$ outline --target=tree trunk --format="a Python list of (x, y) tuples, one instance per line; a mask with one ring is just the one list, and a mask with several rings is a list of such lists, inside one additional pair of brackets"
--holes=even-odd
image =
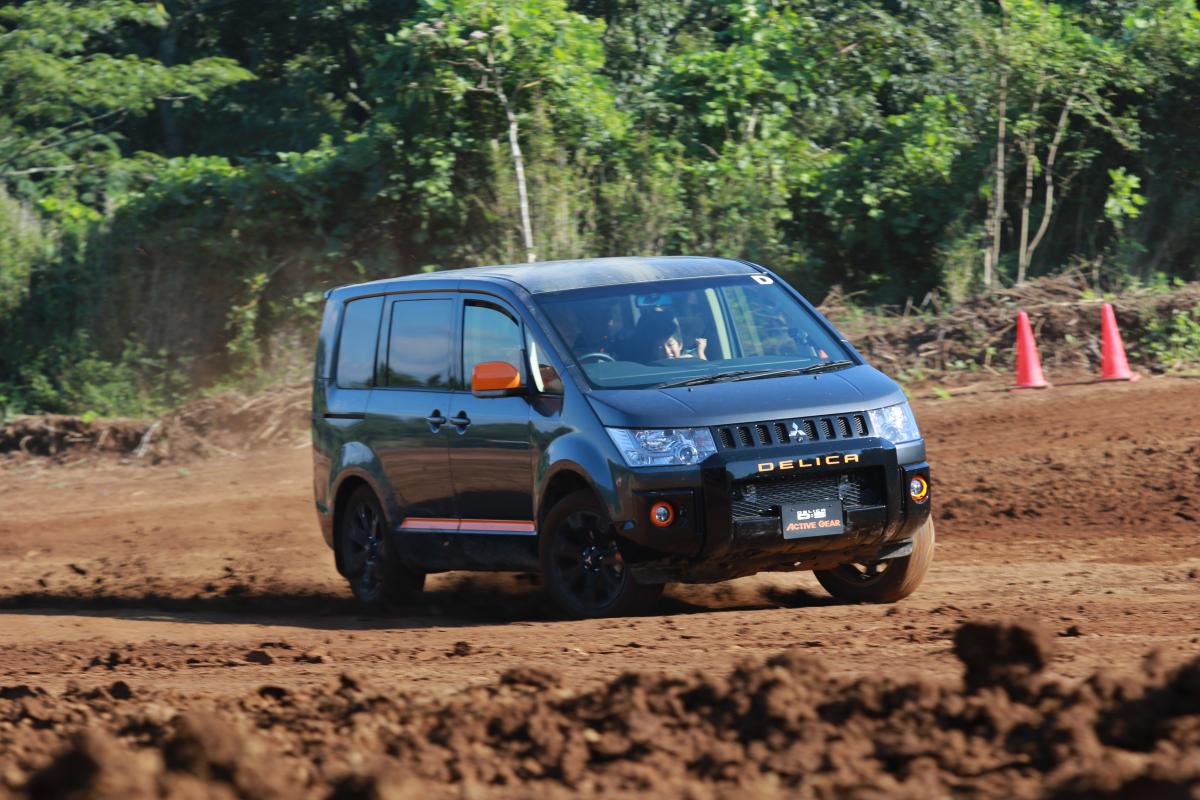
[[(1025, 179), (1019, 242), (1017, 286), (1025, 282), (1032, 253), (1028, 245), (1029, 241), (1030, 213), (1032, 203), (1034, 182), (1034, 168), (1036, 156), (1036, 144), (1035, 129), (1023, 133), (1020, 140), (1025, 163)], [(1030, 116), (1036, 123), (1040, 109), (1041, 92), (1044, 85), (1044, 79), (1039, 77)]]
[(1043, 212), (1039, 227), (1028, 249), (1028, 258), (1030, 259), (1045, 235), (1053, 212), (1054, 202), (1054, 183), (1053, 170), (1058, 152), (1069, 120), (1069, 115), (1074, 98), (1073, 94), (1067, 98), (1059, 117), (1043, 170), (1045, 179), (1046, 193)]
[(1028, 248), (1030, 217), (1030, 210), (1032, 202), (1034, 178), (1034, 162), (1036, 155), (1034, 142), (1031, 138), (1021, 144), (1025, 162), (1025, 180), (1019, 239), (1018, 268), (1016, 284), (1020, 285), (1025, 282), (1027, 273), (1029, 249)]
[(998, 121), (993, 206), (990, 223), (988, 227), (992, 235), (992, 240), (990, 250), (985, 260), (983, 281), (985, 290), (990, 292), (993, 288), (995, 272), (998, 268), (1001, 244), (1002, 223), (1004, 208), (1006, 134), (1006, 122), (1008, 90), (1008, 73), (1006, 68), (1001, 74), (998, 105)]
[[(178, 37), (177, 3), (172, 0), (165, 0), (164, 7), (168, 15), (167, 24), (161, 29), (158, 44), (158, 58), (161, 64), (167, 67), (175, 66), (177, 61)], [(180, 156), (184, 149), (177, 119), (169, 100), (157, 100), (156, 104), (163, 136), (163, 149), (167, 156)]]
[(519, 121), (509, 102), (507, 95), (497, 79), (495, 86), (495, 92), (503, 107), (508, 123), (508, 135), (517, 186), (522, 231), (527, 262), (533, 263), (537, 260), (531, 220), (527, 186), (522, 153), (519, 140)]

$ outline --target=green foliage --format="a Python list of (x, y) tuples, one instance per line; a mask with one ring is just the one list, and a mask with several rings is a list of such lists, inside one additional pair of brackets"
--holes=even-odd
[(1164, 371), (1178, 371), (1200, 367), (1200, 303), (1189, 310), (1175, 310), (1168, 319), (1153, 319), (1148, 322), (1138, 347)]
[(291, 369), (282, 345), (311, 336), (323, 289), (338, 283), (526, 257), (512, 138), (521, 150), (536, 254), (547, 259), (620, 254), (704, 253), (754, 259), (778, 269), (816, 300), (837, 284), (864, 303), (917, 304), (929, 293), (956, 301), (978, 290), (992, 193), (1001, 77), (1005, 78), (1008, 170), (999, 268), (1002, 278), (1016, 273), (1022, 214), (1047, 225), (1027, 269), (1032, 276), (1087, 262), (1105, 290), (1151, 281), (1200, 278), (1200, 185), (1190, 158), (1200, 136), (1200, 20), (1193, 0), (1103, 4), (930, 0), (920, 3), (633, 0), (163, 0), (26, 0), (0, 7), (0, 351), (0, 406), (131, 413), (158, 407), (196, 386), (266, 381)]
[(66, 192), (69, 197), (83, 192), (85, 202), (95, 203), (97, 190), (103, 190), (107, 171), (119, 164), (122, 156), (120, 122), (148, 114), (158, 103), (207, 98), (222, 88), (254, 77), (230, 58), (205, 57), (188, 64), (170, 65), (125, 50), (112, 51), (107, 44), (120, 36), (126, 26), (165, 27), (168, 19), (161, 5), (125, 0), (106, 0), (78, 4), (52, 0), (30, 0), (0, 9), (0, 89), (6, 101), (0, 109), (0, 178), (10, 183), (21, 195), (43, 195)]
[(51, 253), (51, 244), (43, 232), (42, 224), (33, 209), (11, 198), (0, 187), (0, 316), (10, 313), (24, 300), (30, 274), (41, 264), (49, 260)]
[(1104, 207), (1106, 218), (1119, 230), (1124, 228), (1125, 220), (1138, 218), (1147, 199), (1136, 191), (1142, 184), (1138, 176), (1128, 174), (1124, 167), (1107, 170), (1111, 183)]
[(81, 333), (73, 340), (50, 347), (23, 363), (15, 383), (0, 383), (0, 405), (8, 413), (41, 411), (89, 414), (107, 417), (140, 416), (161, 412), (186, 396), (186, 373), (164, 352), (151, 354), (140, 344), (131, 340), (126, 344), (117, 360), (106, 360), (97, 353), (86, 334)]

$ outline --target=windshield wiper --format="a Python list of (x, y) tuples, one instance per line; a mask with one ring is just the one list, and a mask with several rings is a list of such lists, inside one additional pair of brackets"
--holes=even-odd
[(744, 381), (788, 376), (793, 375), (806, 374), (808, 367), (803, 368), (792, 368), (769, 370), (759, 370), (739, 377), (734, 380), (738, 381)]
[(803, 367), (757, 371), (735, 378), (735, 381), (745, 381), (817, 373), (852, 365), (850, 360), (831, 360), (821, 362)]
[(736, 380), (744, 376), (759, 372), (761, 370), (739, 370), (735, 371), (724, 372), (690, 378), (678, 381), (668, 382), (655, 385), (655, 389), (675, 388)]
[(657, 389), (674, 388), (724, 382), (733, 382), (817, 373), (854, 365), (850, 360), (832, 360), (821, 362), (798, 368), (776, 369), (750, 369), (719, 373), (660, 384), (653, 387)]
[(821, 362), (804, 367), (799, 370), (799, 374), (813, 374), (853, 365), (854, 362), (847, 360), (832, 360)]

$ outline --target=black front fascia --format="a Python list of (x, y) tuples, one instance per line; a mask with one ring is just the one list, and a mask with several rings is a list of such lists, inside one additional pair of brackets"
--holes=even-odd
[[(897, 539), (902, 531), (909, 531), (904, 494), (907, 484), (891, 443), (875, 437), (864, 437), (846, 443), (848, 447), (840, 448), (827, 443), (794, 446), (783, 452), (778, 448), (739, 452), (740, 458), (726, 462), (719, 469), (723, 492), (724, 536), (717, 536), (712, 526), (702, 553), (708, 557), (739, 549), (780, 546), (781, 552), (800, 552), (876, 545)], [(846, 532), (840, 535), (782, 542), (777, 519), (766, 522), (733, 522), (732, 499), (737, 488), (749, 484), (761, 487), (775, 481), (788, 481), (851, 473), (864, 476), (876, 485), (874, 497), (865, 498), (863, 503), (846, 511)]]
[[(842, 449), (827, 443), (752, 449), (718, 453), (698, 468), (631, 470), (627, 472), (637, 502), (632, 504), (634, 518), (618, 521), (621, 534), (636, 545), (637, 560), (652, 561), (663, 556), (679, 566), (685, 562), (729, 565), (730, 573), (738, 572), (737, 561), (742, 556), (757, 563), (786, 562), (790, 557), (824, 553), (862, 554), (885, 549), (891, 543), (906, 540), (928, 517), (930, 500), (917, 505), (907, 495), (908, 480), (918, 472), (929, 478), (929, 467), (923, 462), (905, 465), (898, 464), (896, 448), (889, 442), (872, 436), (847, 441)], [(735, 520), (734, 501), (746, 483), (765, 488), (770, 483), (834, 478), (852, 472), (875, 487), (846, 509), (846, 533), (835, 536), (783, 540), (778, 516)], [(684, 519), (663, 530), (649, 522), (649, 508), (659, 499), (686, 504), (691, 524)]]

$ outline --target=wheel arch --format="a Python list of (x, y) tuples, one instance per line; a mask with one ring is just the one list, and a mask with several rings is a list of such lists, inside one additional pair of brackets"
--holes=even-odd
[(364, 475), (356, 472), (345, 474), (340, 480), (333, 494), (333, 502), (331, 506), (333, 530), (333, 549), (335, 557), (335, 565), (341, 575), (343, 568), (340, 541), (342, 527), (341, 523), (346, 503), (351, 496), (360, 488), (365, 486), (374, 493), (385, 513), (385, 522), (387, 513), (386, 506), (382, 501), (377, 487)]
[[(554, 438), (541, 453), (535, 468), (535, 521), (539, 528), (552, 507), (559, 500), (577, 489), (587, 489), (606, 507), (612, 520), (620, 518), (622, 496), (612, 464), (598, 445), (595, 437), (590, 437), (577, 430)], [(598, 434), (607, 438), (601, 427)]]
[(600, 497), (593, 483), (585, 477), (582, 470), (572, 466), (565, 466), (555, 471), (547, 480), (540, 499), (537, 518), (537, 524), (539, 532), (549, 511), (562, 499), (576, 491), (585, 490), (590, 492), (600, 500)]

